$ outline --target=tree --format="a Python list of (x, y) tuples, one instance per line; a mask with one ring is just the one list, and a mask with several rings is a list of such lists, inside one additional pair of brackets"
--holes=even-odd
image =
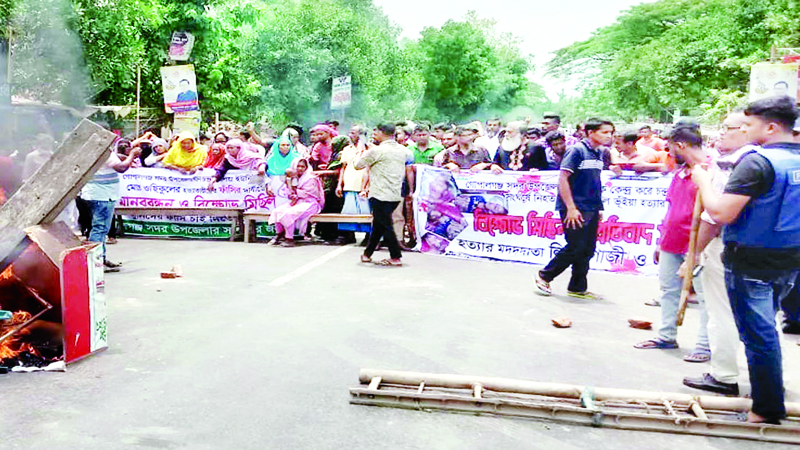
[(698, 113), (702, 105), (715, 103), (715, 92), (746, 92), (750, 65), (767, 57), (770, 45), (781, 42), (787, 44), (796, 43), (796, 18), (799, 12), (794, 2), (783, 0), (711, 0), (704, 2), (685, 0), (662, 0), (657, 2), (635, 6), (622, 13), (615, 24), (596, 30), (589, 39), (558, 50), (547, 66), (549, 75), (565, 77), (577, 75), (583, 78), (581, 102), (625, 119), (634, 119), (643, 115), (665, 119), (676, 109)]

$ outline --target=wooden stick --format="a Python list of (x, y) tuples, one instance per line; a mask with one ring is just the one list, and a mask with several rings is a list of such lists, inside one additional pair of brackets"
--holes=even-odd
[(685, 260), (686, 268), (686, 272), (683, 278), (679, 308), (677, 318), (677, 325), (680, 326), (683, 324), (685, 314), (692, 285), (693, 277), (693, 272), (696, 266), (697, 254), (696, 256), (698, 235), (700, 223), (700, 216), (703, 209), (702, 204), (700, 191), (698, 189), (695, 200), (690, 233), (689, 246)]

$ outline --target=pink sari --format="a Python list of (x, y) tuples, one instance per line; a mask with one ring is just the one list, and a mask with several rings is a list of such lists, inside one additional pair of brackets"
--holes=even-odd
[[(286, 239), (292, 239), (296, 228), (302, 235), (306, 232), (310, 218), (321, 211), (324, 205), (324, 195), (323, 186), (317, 175), (313, 173), (309, 163), (305, 173), (300, 177), (296, 188), (298, 200), (294, 205), (286, 203), (274, 209), (270, 215), (269, 224), (275, 224), (278, 232), (285, 232)], [(296, 171), (299, 161), (309, 161), (298, 158), (292, 164), (292, 169)]]

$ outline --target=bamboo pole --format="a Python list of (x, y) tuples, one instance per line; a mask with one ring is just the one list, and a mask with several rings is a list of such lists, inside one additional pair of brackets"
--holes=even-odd
[[(575, 399), (580, 399), (585, 387), (566, 384), (540, 382), (502, 378), (395, 371), (372, 369), (360, 369), (359, 379), (362, 384), (369, 384), (375, 377), (380, 377), (382, 383), (418, 386), (423, 383), (428, 387), (458, 388), (472, 390), (477, 383), (484, 389), (490, 391), (515, 393)], [(696, 396), (680, 393), (669, 393), (611, 388), (594, 388), (594, 397), (596, 401), (615, 400), (627, 401), (638, 400), (663, 405), (664, 400), (689, 406), (694, 400), (705, 410), (746, 411), (750, 409), (753, 400), (744, 398), (709, 396)], [(785, 403), (787, 414), (793, 417), (800, 417), (800, 403)]]
[(140, 133), (140, 103), (141, 73), (141, 69), (140, 65), (137, 65), (137, 81), (136, 104), (136, 120), (135, 125), (136, 129), (134, 134), (137, 138)]
[(702, 201), (700, 193), (698, 189), (695, 200), (692, 218), (688, 251), (685, 259), (686, 271), (683, 278), (677, 320), (677, 325), (682, 326), (693, 281), (693, 272), (696, 266), (698, 233), (700, 224), (700, 216), (702, 212)]

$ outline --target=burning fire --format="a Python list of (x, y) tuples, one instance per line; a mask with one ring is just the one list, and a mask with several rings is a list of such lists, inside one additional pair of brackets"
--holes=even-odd
[[(39, 352), (32, 346), (28, 343), (20, 343), (20, 338), (25, 335), (30, 334), (29, 330), (22, 329), (14, 336), (0, 342), (0, 361), (16, 357), (23, 352), (28, 352), (38, 356)], [(25, 323), (32, 318), (32, 314), (25, 311), (16, 311), (10, 320), (0, 321), (0, 338), (10, 332), (17, 326)]]

